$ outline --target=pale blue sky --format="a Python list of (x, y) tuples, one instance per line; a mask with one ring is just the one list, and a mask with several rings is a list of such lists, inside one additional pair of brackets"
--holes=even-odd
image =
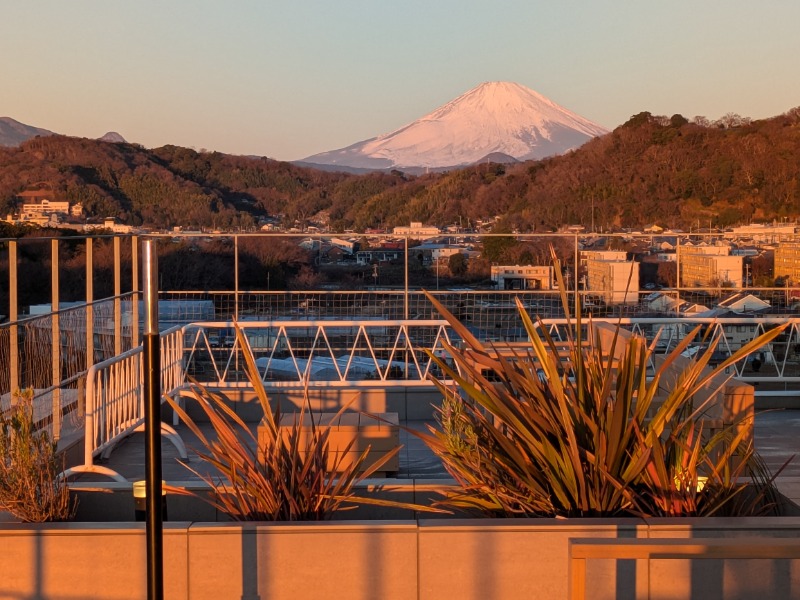
[(611, 130), (639, 111), (717, 118), (730, 111), (754, 118), (772, 117), (800, 104), (800, 33), (800, 3), (796, 0), (673, 0), (669, 2), (606, 0), (407, 0), (395, 2), (375, 0), (282, 1), (139, 0), (131, 1), (0, 0), (0, 115), (68, 135), (98, 137), (111, 130), (148, 147), (168, 144), (293, 160), (386, 133), (411, 122), (484, 81), (513, 81), (534, 89), (567, 108)]

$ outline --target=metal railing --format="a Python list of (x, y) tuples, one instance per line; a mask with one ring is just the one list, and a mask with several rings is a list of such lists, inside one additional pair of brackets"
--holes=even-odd
[(123, 324), (122, 315), (130, 314), (133, 302), (130, 293), (72, 307), (42, 315), (36, 315), (0, 326), (0, 409), (5, 410), (13, 403), (15, 390), (33, 389), (34, 419), (40, 429), (48, 432), (52, 439), (57, 441), (68, 435), (83, 415), (87, 365), (113, 357), (131, 348), (133, 332), (130, 324)]
[[(444, 320), (358, 320), (200, 322), (163, 332), (161, 339), (161, 384), (163, 394), (171, 394), (182, 388), (187, 372), (203, 386), (243, 388), (254, 384), (245, 375), (243, 350), (255, 356), (261, 385), (273, 387), (357, 387), (377, 384), (383, 387), (432, 386), (430, 378), (443, 376), (430, 355), (445, 357), (445, 344), (459, 344), (459, 339)], [(107, 457), (117, 442), (141, 428), (144, 421), (142, 351), (140, 347), (90, 367), (87, 378), (84, 456), (84, 464), (65, 471), (66, 475), (91, 471), (124, 481), (118, 473), (93, 461), (98, 456)], [(592, 321), (615, 323), (654, 342), (656, 351), (667, 353), (696, 326), (706, 329), (696, 340), (704, 345), (716, 343), (719, 362), (730, 356), (742, 345), (772, 327), (787, 323), (786, 319), (759, 319), (745, 318), (721, 320), (697, 317), (690, 319), (597, 319)], [(790, 319), (783, 335), (761, 350), (758, 367), (746, 358), (732, 365), (730, 374), (750, 383), (800, 384), (800, 319)], [(551, 319), (540, 322), (555, 339), (563, 339), (566, 328), (575, 325), (566, 319)], [(175, 430), (163, 423), (163, 432), (185, 458), (187, 452)], [(758, 395), (789, 395), (797, 392), (759, 389)], [(731, 331), (742, 331), (747, 338), (733, 339)]]
[(453, 337), (446, 320), (362, 320), (204, 322), (194, 323), (184, 328), (186, 344), (186, 371), (201, 384), (211, 384), (215, 386), (238, 385), (246, 381), (240, 338), (235, 335), (235, 327), (239, 327), (255, 359), (261, 381), (266, 385), (278, 387), (293, 384), (328, 387), (369, 385), (379, 383), (383, 386), (431, 385), (428, 376), (439, 373), (428, 352), (444, 355), (444, 342), (451, 343)]
[[(84, 443), (84, 464), (67, 469), (62, 475), (66, 477), (80, 473), (93, 473), (105, 475), (122, 482), (127, 480), (113, 469), (94, 463), (96, 457), (107, 458), (118, 442), (143, 428), (145, 416), (144, 412), (142, 347), (140, 346), (115, 357), (92, 366), (87, 373)], [(162, 397), (173, 392), (182, 385), (184, 380), (183, 359), (183, 336), (180, 328), (175, 327), (161, 334), (161, 375)], [(182, 458), (187, 458), (186, 448), (176, 431), (166, 423), (161, 423), (162, 432), (175, 446)]]
[[(429, 375), (439, 375), (423, 349), (436, 353), (443, 353), (442, 341), (456, 343), (460, 342), (444, 320), (362, 320), (239, 321), (259, 366), (262, 381), (271, 386), (299, 384), (339, 386), (358, 385), (379, 381), (386, 385), (422, 385)], [(696, 317), (677, 319), (661, 317), (657, 318), (593, 318), (592, 322), (603, 322), (620, 326), (653, 342), (656, 354), (667, 354), (697, 326), (702, 329), (685, 355), (712, 345), (717, 347), (710, 360), (712, 366), (728, 358), (748, 342), (776, 326), (787, 325), (783, 334), (754, 354), (731, 365), (729, 374), (756, 386), (756, 396), (797, 396), (800, 383), (800, 318), (735, 318), (719, 319)], [(241, 352), (234, 334), (234, 322), (198, 322), (185, 327), (186, 353), (186, 371), (201, 383), (219, 385), (241, 384), (244, 380)], [(564, 318), (542, 319), (542, 324), (556, 340), (564, 340), (566, 328), (575, 324)], [(516, 336), (499, 341), (525, 342), (527, 336), (522, 329)]]

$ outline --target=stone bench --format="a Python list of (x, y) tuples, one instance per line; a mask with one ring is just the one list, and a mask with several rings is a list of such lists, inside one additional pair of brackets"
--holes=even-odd
[[(389, 452), (399, 445), (399, 419), (397, 413), (376, 413), (377, 419), (358, 412), (345, 412), (337, 417), (337, 413), (310, 413), (302, 414), (303, 419), (300, 425), (300, 444), (312, 434), (312, 417), (316, 426), (330, 426), (328, 441), (328, 469), (332, 470), (349, 443), (353, 442), (339, 466), (340, 470), (349, 466), (369, 447), (369, 451), (360, 471), (364, 471)], [(300, 416), (300, 412), (282, 414), (278, 425), (282, 436), (287, 440)], [(399, 455), (395, 454), (374, 476), (385, 476), (396, 475), (399, 470)], [(259, 430), (259, 444), (261, 444), (261, 434)]]

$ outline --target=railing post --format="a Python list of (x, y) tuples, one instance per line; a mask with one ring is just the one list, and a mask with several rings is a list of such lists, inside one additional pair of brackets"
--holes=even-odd
[(57, 443), (60, 438), (61, 418), (61, 408), (60, 389), (61, 373), (60, 346), (61, 342), (60, 329), (60, 317), (58, 312), (60, 307), (59, 272), (59, 255), (58, 240), (54, 238), (51, 242), (51, 308), (52, 312), (51, 345), (52, 375), (52, 433), (53, 441)]
[(94, 308), (92, 303), (94, 299), (93, 288), (93, 239), (90, 237), (86, 237), (86, 263), (85, 268), (86, 286), (85, 297), (86, 307), (86, 370), (88, 371), (94, 363), (94, 333), (93, 329), (94, 319)]
[(143, 284), (145, 316), (143, 359), (145, 410), (146, 516), (147, 558), (147, 584), (149, 600), (161, 600), (163, 596), (163, 526), (161, 444), (160, 436), (161, 428), (160, 402), (161, 388), (160, 341), (158, 319), (158, 273), (156, 240), (148, 239), (143, 242)]
[(575, 310), (577, 311), (579, 305), (578, 300), (579, 291), (578, 293), (579, 266), (580, 262), (579, 257), (579, 242), (578, 235), (579, 234), (575, 233), (574, 244), (574, 271), (573, 278), (574, 282), (575, 300)]
[(132, 236), (132, 245), (131, 249), (132, 255), (131, 261), (132, 273), (132, 299), (131, 334), (131, 348), (136, 348), (139, 344), (139, 259), (138, 236)]
[(14, 403), (14, 392), (19, 389), (19, 352), (18, 329), (17, 323), (18, 315), (18, 288), (17, 265), (17, 240), (11, 240), (8, 247), (9, 249), (9, 321), (11, 324), (9, 334), (9, 344), (10, 348), (9, 361), (9, 367), (10, 371), (9, 376), (10, 387), (9, 392)]
[(409, 237), (406, 233), (404, 246), (405, 254), (404, 293), (404, 319), (409, 320)]
[(234, 234), (234, 284), (235, 288), (234, 295), (234, 320), (238, 321), (239, 293), (239, 256), (238, 235)]
[(121, 261), (120, 240), (119, 236), (114, 236), (113, 240), (114, 260), (114, 325), (115, 355), (122, 354), (122, 334), (121, 311)]

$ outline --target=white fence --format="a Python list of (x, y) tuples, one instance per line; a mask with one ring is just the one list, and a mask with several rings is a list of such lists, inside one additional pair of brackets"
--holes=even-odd
[[(80, 473), (95, 473), (105, 475), (122, 482), (127, 480), (113, 469), (94, 463), (98, 456), (106, 458), (120, 440), (133, 433), (143, 429), (145, 417), (145, 403), (143, 385), (143, 348), (139, 347), (92, 366), (87, 373), (84, 454), (84, 464), (70, 468), (62, 474), (66, 477)], [(183, 360), (183, 339), (181, 329), (176, 327), (162, 333), (160, 346), (161, 362), (161, 381), (162, 397), (180, 387), (184, 381)], [(176, 431), (163, 421), (161, 425), (162, 432), (176, 447), (182, 458), (187, 458), (186, 448)]]

